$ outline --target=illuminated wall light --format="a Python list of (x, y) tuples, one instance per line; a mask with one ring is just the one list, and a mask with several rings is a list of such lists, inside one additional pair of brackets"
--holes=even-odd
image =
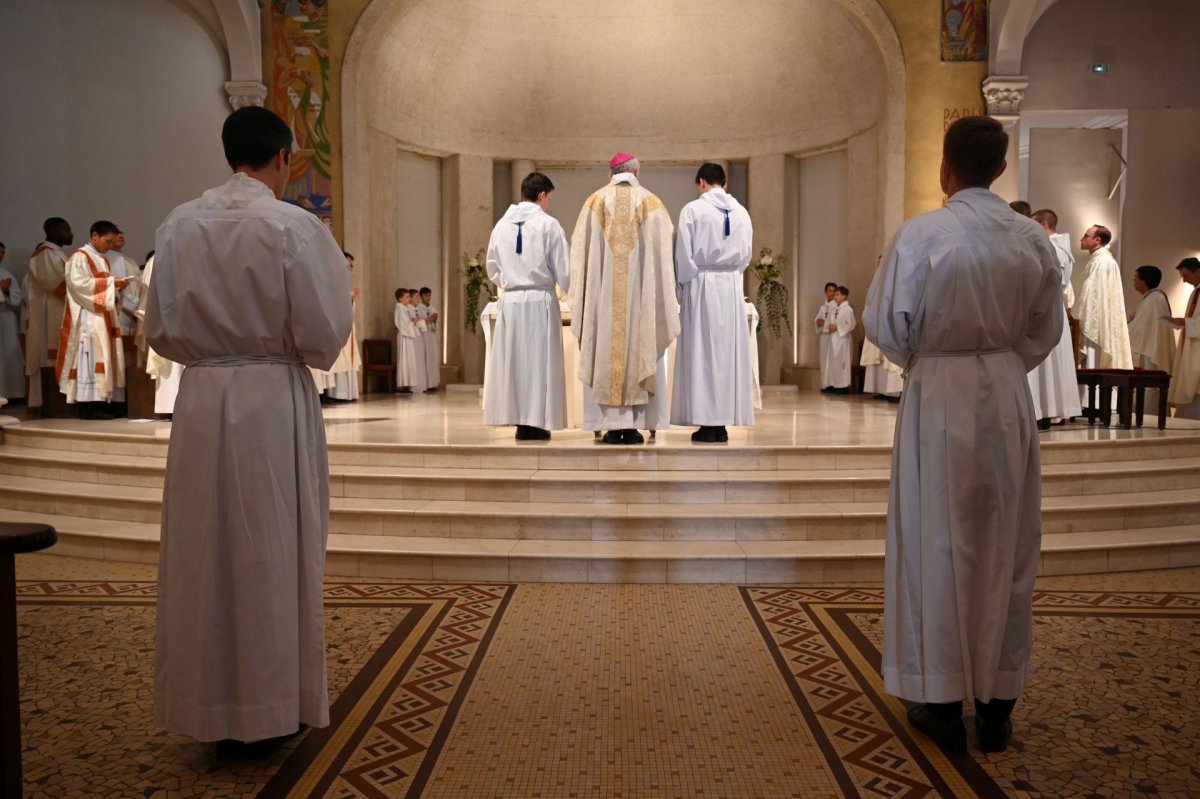
[(1087, 65), (1090, 73), (1097, 75), (1106, 75), (1109, 71), (1109, 67), (1107, 64), (1097, 63)]

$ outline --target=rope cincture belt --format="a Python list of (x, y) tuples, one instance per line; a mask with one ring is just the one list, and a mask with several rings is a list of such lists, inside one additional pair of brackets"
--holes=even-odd
[(999, 348), (978, 350), (954, 351), (914, 352), (910, 354), (902, 374), (902, 378), (906, 378), (917, 360), (925, 358), (937, 358), (983, 356), (1008, 352), (1013, 352), (1013, 346)]
[(303, 359), (297, 356), (275, 355), (231, 355), (227, 356), (216, 356), (201, 358), (186, 364), (186, 368), (209, 367), (231, 367), (268, 364), (295, 366), (301, 367), (305, 365)]

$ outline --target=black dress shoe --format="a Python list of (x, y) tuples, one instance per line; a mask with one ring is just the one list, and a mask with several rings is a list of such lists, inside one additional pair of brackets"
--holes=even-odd
[(954, 718), (946, 718), (937, 714), (928, 704), (914, 706), (907, 711), (907, 718), (912, 726), (929, 737), (941, 748), (946, 751), (960, 753), (966, 751), (966, 730), (961, 716)]
[(729, 441), (727, 429), (723, 426), (715, 427), (714, 440), (717, 443), (725, 443)]
[(530, 432), (533, 429), (525, 425), (516, 425), (515, 440), (529, 440), (533, 438)]
[(975, 716), (975, 725), (979, 738), (979, 748), (986, 753), (997, 753), (1006, 751), (1012, 732), (1012, 724), (1010, 719), (991, 722), (987, 721), (980, 715)]
[(698, 443), (713, 443), (716, 441), (715, 434), (715, 428), (704, 426), (700, 426), (691, 436), (691, 441)]
[(1010, 716), (1016, 700), (1008, 700), (994, 699), (986, 703), (976, 700), (974, 704), (976, 713), (975, 726), (978, 733), (980, 750), (989, 753), (1004, 752), (1011, 737), (1012, 727)]
[(627, 429), (622, 432), (622, 443), (627, 444), (644, 444), (644, 436), (636, 429)]
[(624, 444), (623, 431), (619, 430), (610, 430), (604, 432), (604, 433), (600, 440), (602, 444), (613, 444), (611, 445)]

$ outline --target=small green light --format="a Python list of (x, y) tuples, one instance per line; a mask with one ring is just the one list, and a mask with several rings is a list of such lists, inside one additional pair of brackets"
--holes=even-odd
[(1109, 70), (1108, 65), (1104, 64), (1089, 64), (1089, 70), (1091, 73), (1100, 75), (1107, 74)]

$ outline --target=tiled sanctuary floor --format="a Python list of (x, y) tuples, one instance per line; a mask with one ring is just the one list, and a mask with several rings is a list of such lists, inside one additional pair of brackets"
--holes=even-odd
[(881, 595), (878, 584), (830, 587), (515, 585), (411, 585), (380, 580), (326, 581), (326, 615), (333, 725), (309, 731), (260, 761), (219, 758), (213, 747), (166, 734), (151, 724), (155, 573), (152, 566), (30, 555), (18, 557), (20, 646), (27, 794), (32, 797), (332, 796), (337, 797), (838, 797), (842, 796), (1189, 797), (1200, 795), (1200, 709), (1200, 569), (1046, 578), (1038, 583), (1034, 679), (1017, 708), (1014, 745), (1005, 754), (948, 757), (906, 728), (900, 704), (881, 694), (877, 672)]

